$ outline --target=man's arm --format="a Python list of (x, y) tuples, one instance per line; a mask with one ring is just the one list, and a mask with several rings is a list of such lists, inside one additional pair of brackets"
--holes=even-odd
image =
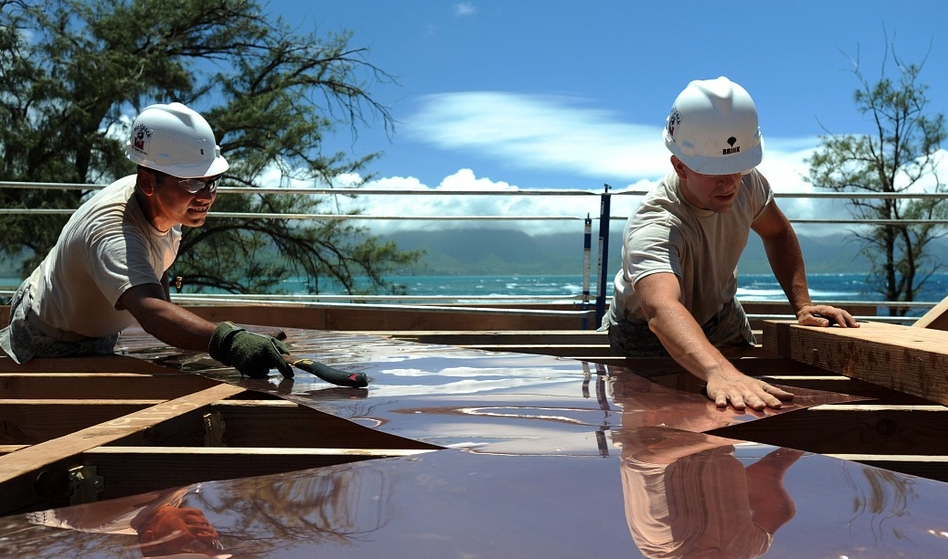
[(145, 331), (167, 344), (184, 349), (200, 351), (207, 351), (212, 336), (217, 325), (202, 318), (167, 300), (165, 294), (165, 290), (160, 284), (143, 284), (127, 289), (119, 299), (119, 304), (133, 315)]
[(773, 200), (765, 208), (752, 227), (762, 240), (772, 269), (787, 297), (801, 325), (829, 326), (835, 322), (841, 327), (858, 327), (858, 324), (848, 311), (828, 305), (813, 305), (810, 299), (803, 256), (797, 237), (789, 221)]
[(720, 407), (726, 407), (729, 401), (734, 408), (741, 410), (747, 407), (762, 411), (765, 407), (780, 408), (782, 400), (792, 399), (792, 394), (759, 380), (747, 376), (738, 370), (709, 342), (700, 326), (680, 301), (680, 287), (677, 276), (671, 273), (656, 273), (644, 277), (635, 284), (635, 291), (650, 329), (658, 338), (674, 360), (691, 373), (707, 383), (708, 396)]
[(215, 323), (208, 321), (165, 299), (162, 284), (146, 284), (129, 288), (119, 299), (119, 304), (133, 315), (145, 331), (167, 344), (184, 349), (206, 352), (213, 358), (224, 364), (233, 366), (246, 376), (253, 378), (265, 378), (271, 369), (276, 368), (286, 377), (293, 377), (293, 367), (283, 358), (290, 353), (282, 342), (271, 336), (248, 332), (244, 328), (229, 322)]

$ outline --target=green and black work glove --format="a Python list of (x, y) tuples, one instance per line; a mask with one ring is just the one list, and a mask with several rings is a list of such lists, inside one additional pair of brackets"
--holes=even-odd
[(235, 367), (242, 375), (252, 378), (266, 378), (272, 368), (276, 368), (287, 378), (293, 377), (293, 368), (282, 356), (290, 354), (284, 343), (274, 337), (248, 331), (244, 328), (229, 321), (218, 323), (213, 333), (208, 350), (209, 356), (223, 364)]

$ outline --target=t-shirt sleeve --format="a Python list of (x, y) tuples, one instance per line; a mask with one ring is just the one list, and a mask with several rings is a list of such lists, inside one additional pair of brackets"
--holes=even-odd
[(744, 186), (750, 188), (754, 194), (753, 199), (757, 210), (753, 218), (754, 222), (759, 218), (767, 206), (774, 198), (773, 192), (768, 183), (761, 179), (760, 175), (755, 171), (753, 176), (753, 180), (744, 182)]
[(113, 307), (117, 308), (119, 298), (127, 289), (139, 285), (161, 283), (149, 259), (148, 244), (139, 231), (127, 228), (121, 235), (109, 235), (93, 243), (89, 265), (93, 278), (103, 295)]
[(627, 241), (628, 253), (626, 261), (627, 273), (633, 285), (642, 278), (655, 273), (670, 272), (681, 278), (680, 249), (676, 238), (678, 234), (676, 229), (664, 223), (649, 223), (630, 231)]

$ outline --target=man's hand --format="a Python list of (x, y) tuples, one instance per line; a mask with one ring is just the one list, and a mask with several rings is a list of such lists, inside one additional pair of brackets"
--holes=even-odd
[(797, 313), (798, 324), (825, 327), (835, 324), (843, 328), (850, 327), (859, 327), (859, 325), (849, 312), (829, 305), (804, 305)]
[(760, 411), (768, 407), (778, 409), (782, 407), (782, 401), (790, 401), (795, 395), (767, 383), (747, 376), (734, 368), (730, 371), (722, 372), (709, 376), (707, 386), (708, 397), (715, 402), (718, 407), (725, 407), (730, 403), (736, 410), (743, 410), (747, 407)]
[(277, 368), (284, 377), (293, 377), (293, 367), (282, 357), (290, 353), (283, 343), (274, 337), (250, 332), (234, 323), (224, 321), (215, 328), (208, 349), (210, 356), (223, 364), (233, 366), (243, 375), (253, 378), (266, 378), (272, 368)]

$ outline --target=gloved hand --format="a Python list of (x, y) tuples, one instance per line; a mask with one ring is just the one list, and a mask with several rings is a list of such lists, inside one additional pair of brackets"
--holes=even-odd
[(284, 360), (283, 355), (289, 355), (289, 351), (281, 341), (273, 337), (251, 332), (232, 322), (226, 321), (218, 324), (212, 336), (208, 350), (209, 356), (225, 365), (233, 366), (243, 375), (252, 378), (266, 378), (272, 368), (277, 368), (284, 377), (293, 377), (293, 367)]

